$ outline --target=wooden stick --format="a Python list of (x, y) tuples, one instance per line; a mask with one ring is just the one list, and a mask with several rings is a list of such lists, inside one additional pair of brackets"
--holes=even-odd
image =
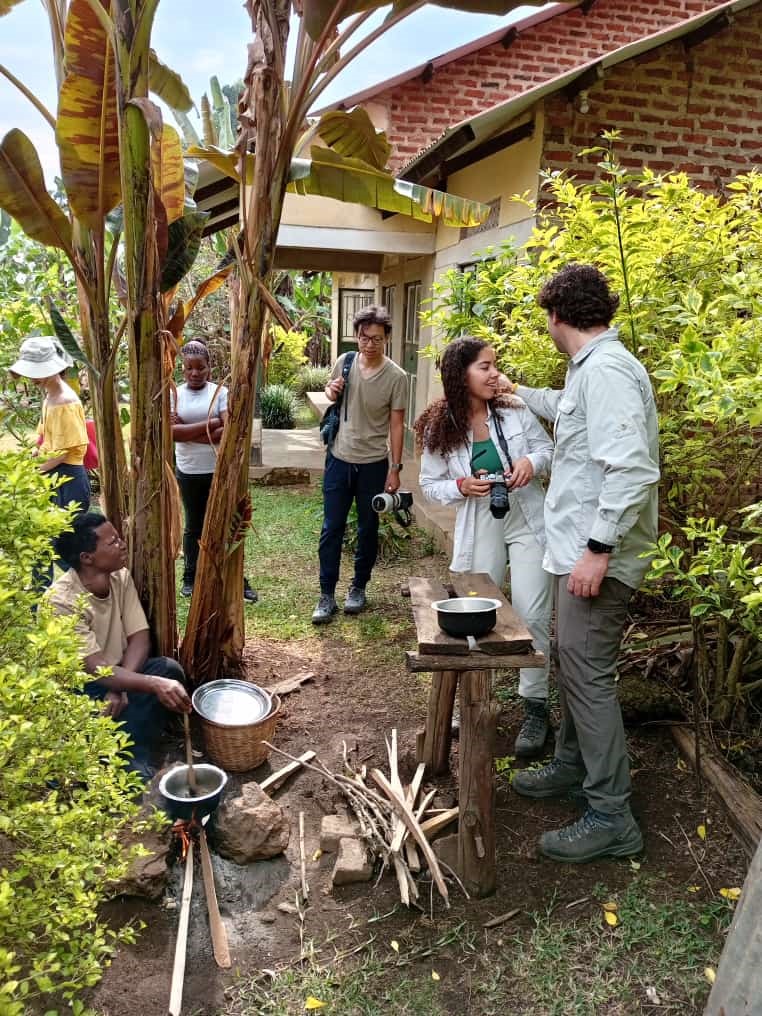
[(457, 820), (459, 813), (459, 807), (454, 807), (420, 823), (421, 830), (428, 839), (455, 820)]
[(199, 796), (198, 791), (198, 785), (193, 764), (193, 759), (189, 718), (188, 714), (184, 712), (183, 717), (185, 744), (186, 760), (188, 772), (188, 784), (192, 792), (192, 796)]
[(316, 756), (315, 751), (306, 751), (297, 760), (288, 764), (270, 775), (259, 784), (260, 788), (266, 792), (271, 789), (278, 789), (292, 773), (296, 772), (305, 763), (312, 761)]
[(436, 856), (421, 829), (406, 801), (397, 796), (389, 782), (381, 771), (377, 769), (372, 769), (371, 776), (388, 798), (395, 812), (402, 818), (413, 837), (417, 842), (427, 863), (433, 879), (448, 908), (449, 906), (449, 896), (447, 886), (442, 877), (441, 872)]
[[(425, 764), (420, 763), (410, 785), (404, 793), (404, 797), (411, 810), (414, 806), (418, 794), (425, 770)], [(399, 852), (407, 833), (406, 825), (398, 818), (394, 836), (390, 848), (392, 852)], [(401, 785), (399, 791), (392, 780), (392, 785), (397, 793), (400, 793)], [(397, 779), (399, 782), (399, 777), (397, 774)]]
[(493, 918), (483, 924), (483, 928), (488, 929), (497, 927), (516, 916), (521, 912), (521, 908), (515, 908), (508, 912)]
[(180, 1016), (182, 1005), (183, 986), (186, 960), (186, 953), (191, 900), (193, 884), (193, 875), (194, 845), (191, 839), (188, 848), (185, 864), (185, 873), (182, 898), (170, 992), (169, 1012), (170, 1016)]
[(303, 899), (306, 903), (309, 895), (309, 886), (307, 882), (306, 867), (305, 839), (304, 820), (304, 813), (299, 811), (299, 837), (301, 883)]
[(214, 958), (219, 967), (226, 969), (231, 967), (231, 961), (226, 930), (220, 914), (216, 893), (213, 869), (205, 831), (203, 826), (200, 833), (200, 852), (202, 873), (208, 913), (209, 917)]

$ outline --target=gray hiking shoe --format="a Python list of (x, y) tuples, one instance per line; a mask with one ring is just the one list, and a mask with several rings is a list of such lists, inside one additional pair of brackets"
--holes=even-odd
[(512, 782), (513, 789), (522, 796), (533, 798), (544, 798), (561, 797), (582, 793), (582, 783), (585, 773), (583, 768), (563, 762), (555, 758), (549, 763), (538, 770), (524, 770), (516, 774)]
[(576, 863), (588, 862), (601, 857), (626, 857), (641, 852), (643, 848), (642, 834), (630, 811), (610, 816), (589, 807), (582, 817), (575, 822), (563, 828), (544, 833), (539, 844), (541, 853), (555, 860)]
[(360, 613), (366, 607), (366, 597), (364, 589), (355, 585), (351, 585), (347, 594), (344, 605), (344, 613), (352, 615)]
[(526, 758), (536, 757), (542, 754), (549, 729), (549, 723), (547, 701), (543, 699), (527, 698), (524, 701), (525, 719), (515, 741), (514, 750), (515, 757)]
[(333, 595), (323, 593), (320, 597), (319, 601), (312, 614), (312, 623), (317, 625), (329, 623), (334, 614), (339, 610)]

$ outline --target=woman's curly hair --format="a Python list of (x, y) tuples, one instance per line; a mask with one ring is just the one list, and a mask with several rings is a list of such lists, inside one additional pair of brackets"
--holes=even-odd
[[(467, 368), (475, 361), (482, 350), (491, 346), (487, 341), (472, 337), (463, 337), (448, 344), (442, 356), (440, 366), (444, 397), (431, 404), (415, 421), (416, 445), (419, 452), (425, 448), (430, 451), (446, 454), (467, 442), (470, 429), (470, 400), (466, 377)], [(509, 406), (509, 400), (491, 400), (490, 405)]]

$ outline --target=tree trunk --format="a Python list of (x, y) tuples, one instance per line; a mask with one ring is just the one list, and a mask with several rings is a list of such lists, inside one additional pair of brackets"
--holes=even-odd
[(116, 29), (117, 81), (120, 128), (120, 156), (124, 220), (125, 265), (127, 285), (127, 332), (130, 352), (131, 408), (130, 512), (130, 557), (132, 574), (146, 613), (158, 654), (174, 655), (176, 644), (176, 623), (174, 561), (172, 554), (170, 500), (166, 480), (170, 457), (169, 393), (167, 383), (171, 369), (171, 357), (163, 351), (160, 331), (163, 311), (159, 290), (160, 274), (153, 189), (151, 182), (149, 129), (143, 112), (132, 100), (148, 97), (148, 31), (143, 32), (146, 42), (142, 52), (135, 52), (135, 28), (156, 4), (136, 3), (134, 13), (124, 0), (115, 0), (114, 20)]
[(233, 340), (233, 363), (229, 399), (229, 418), (222, 438), (201, 541), (196, 583), (181, 651), (182, 666), (195, 682), (216, 678), (224, 666), (237, 672), (240, 668), (243, 643), (242, 559), (246, 520), (251, 508), (248, 498), (248, 471), (257, 371), (265, 309), (260, 290), (271, 274), (290, 161), (290, 146), (283, 142), (282, 76), (289, 25), (290, 2), (250, 0), (248, 5), (255, 34), (246, 75), (247, 90), (243, 99), (249, 112), (242, 120), (249, 125), (239, 141), (239, 150), (245, 154), (256, 132), (256, 154), (254, 178), (246, 199), (241, 274), (241, 325), (238, 339)]

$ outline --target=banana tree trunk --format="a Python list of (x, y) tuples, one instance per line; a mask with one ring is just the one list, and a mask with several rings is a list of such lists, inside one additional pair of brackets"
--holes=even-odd
[[(232, 376), (229, 394), (229, 418), (221, 444), (202, 535), (196, 581), (181, 654), (182, 665), (195, 683), (216, 678), (222, 670), (240, 671), (243, 640), (242, 561), (245, 530), (250, 509), (248, 497), (248, 472), (257, 369), (265, 312), (262, 289), (271, 274), (290, 161), (290, 147), (283, 144), (282, 69), (284, 65), (290, 4), (281, 0), (266, 2), (251, 0), (248, 4), (255, 36), (246, 77), (249, 122), (257, 124), (255, 174), (246, 202), (243, 258), (242, 262), (240, 331), (234, 344)], [(245, 152), (252, 138), (244, 133), (238, 149)]]
[(158, 654), (173, 656), (176, 648), (176, 624), (174, 562), (172, 555), (170, 498), (166, 477), (170, 459), (169, 400), (168, 383), (172, 359), (163, 353), (160, 331), (163, 311), (159, 291), (160, 271), (150, 165), (150, 137), (144, 113), (134, 101), (148, 98), (148, 31), (144, 31), (145, 43), (141, 52), (135, 29), (155, 12), (155, 3), (117, 1), (115, 14), (121, 175), (124, 216), (125, 265), (127, 286), (127, 333), (130, 351), (131, 407), (130, 514), (130, 548), (131, 572), (146, 612)]

